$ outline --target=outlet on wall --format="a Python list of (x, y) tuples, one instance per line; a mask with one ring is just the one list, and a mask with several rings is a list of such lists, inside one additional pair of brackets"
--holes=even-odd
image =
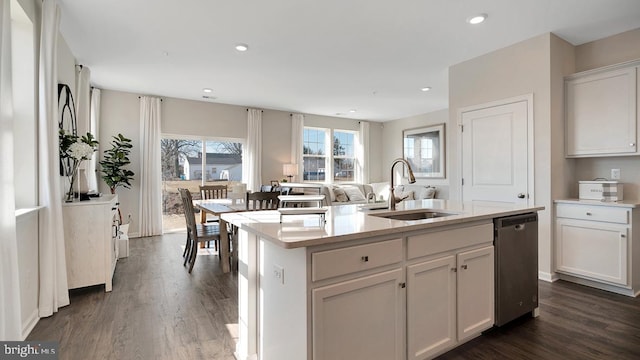
[(273, 273), (275, 278), (279, 280), (281, 284), (284, 284), (284, 268), (278, 265), (274, 265), (273, 268)]
[(619, 180), (620, 178), (620, 169), (611, 169), (611, 179), (614, 180)]

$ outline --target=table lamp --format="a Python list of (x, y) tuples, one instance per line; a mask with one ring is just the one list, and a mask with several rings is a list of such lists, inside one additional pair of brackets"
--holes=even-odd
[(298, 175), (298, 168), (297, 164), (293, 164), (289, 163), (287, 164), (283, 164), (283, 174), (287, 177), (289, 182), (291, 182), (293, 177)]

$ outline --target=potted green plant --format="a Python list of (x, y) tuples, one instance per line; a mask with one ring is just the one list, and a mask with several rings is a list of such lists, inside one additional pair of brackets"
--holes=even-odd
[(103, 160), (99, 162), (101, 166), (102, 178), (109, 187), (112, 194), (114, 194), (117, 187), (121, 186), (130, 189), (134, 174), (134, 171), (124, 168), (130, 164), (129, 155), (132, 147), (131, 140), (125, 137), (121, 134), (116, 135), (118, 136), (113, 136), (113, 141), (111, 142), (112, 148), (105, 151), (103, 156)]

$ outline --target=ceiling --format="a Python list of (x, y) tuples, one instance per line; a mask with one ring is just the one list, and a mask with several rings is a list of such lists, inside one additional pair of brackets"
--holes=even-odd
[[(391, 120), (448, 108), (448, 67), (455, 64), (544, 33), (551, 32), (576, 45), (640, 27), (640, 1), (633, 0), (269, 0), (59, 0), (61, 7), (61, 31), (77, 61), (91, 69), (93, 84), (100, 88), (285, 111), (379, 121)], [(488, 19), (480, 25), (470, 25), (465, 20), (478, 13), (488, 13)], [(249, 51), (239, 53), (234, 47), (239, 43), (249, 44)], [(213, 89), (211, 94), (202, 93), (204, 88)], [(431, 91), (423, 92), (422, 87), (432, 87)], [(204, 99), (205, 94), (216, 99)]]

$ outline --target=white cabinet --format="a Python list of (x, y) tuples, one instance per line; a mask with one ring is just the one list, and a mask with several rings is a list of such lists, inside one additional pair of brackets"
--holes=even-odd
[(584, 157), (626, 155), (639, 155), (640, 151), (637, 143), (638, 137), (638, 116), (636, 112), (638, 100), (637, 81), (637, 63), (631, 63), (576, 74), (565, 78), (566, 157)]
[(454, 346), (456, 341), (456, 257), (452, 255), (412, 265), (407, 267), (407, 312), (413, 315), (407, 318), (407, 335), (408, 359), (424, 359), (430, 357)]
[(458, 274), (457, 281), (457, 295), (458, 313), (457, 326), (458, 341), (462, 342), (476, 336), (481, 332), (493, 326), (494, 322), (494, 246), (488, 246), (479, 249), (463, 252), (457, 255)]
[(105, 284), (105, 291), (112, 291), (112, 278), (115, 268), (118, 255), (116, 225), (118, 202), (118, 195), (107, 195), (87, 201), (64, 203), (62, 207), (64, 227), (68, 288), (70, 289), (100, 284)]
[(400, 360), (404, 358), (404, 349), (402, 333), (404, 322), (403, 299), (401, 287), (403, 274), (401, 269), (397, 269), (313, 289), (313, 360), (349, 359), (354, 360), (390, 360), (395, 359)]
[(561, 278), (628, 295), (634, 296), (639, 292), (638, 265), (638, 237), (633, 235), (633, 224), (638, 222), (637, 210), (633, 207), (627, 207), (618, 205), (567, 203), (557, 203), (556, 208), (556, 244), (555, 248), (556, 270)]
[(494, 246), (487, 246), (482, 248), (458, 253), (407, 266), (407, 310), (408, 316), (407, 325), (408, 359), (428, 359), (453, 347), (456, 343), (465, 341), (492, 327), (494, 322)]

